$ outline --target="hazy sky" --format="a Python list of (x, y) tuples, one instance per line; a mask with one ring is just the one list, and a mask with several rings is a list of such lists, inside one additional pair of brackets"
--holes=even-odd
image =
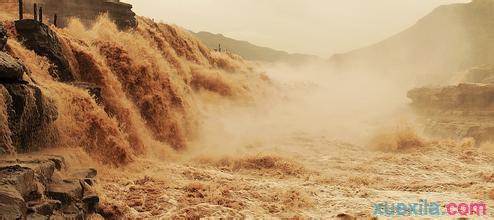
[(392, 35), (412, 25), (420, 18), (427, 14), (439, 5), (461, 2), (469, 2), (469, 0), (121, 0), (134, 5), (134, 10), (139, 14), (169, 23), (173, 23), (193, 31), (207, 31), (215, 33), (221, 33), (229, 37), (250, 42), (256, 44), (295, 53), (307, 53), (327, 57), (335, 53), (342, 52), (368, 45)]

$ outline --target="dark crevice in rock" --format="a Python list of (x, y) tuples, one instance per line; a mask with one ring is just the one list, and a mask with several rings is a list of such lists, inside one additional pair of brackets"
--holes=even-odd
[(3, 24), (0, 20), (0, 51), (6, 50), (5, 49), (7, 42), (7, 33), (3, 26)]

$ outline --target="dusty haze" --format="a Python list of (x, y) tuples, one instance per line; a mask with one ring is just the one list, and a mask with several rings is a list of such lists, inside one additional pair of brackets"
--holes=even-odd
[(256, 44), (295, 53), (304, 53), (317, 55), (323, 57), (328, 57), (335, 53), (344, 52), (371, 44), (386, 38), (412, 25), (419, 19), (440, 5), (453, 3), (470, 2), (466, 0), (376, 0), (371, 1), (357, 0), (338, 1), (334, 0), (291, 0), (287, 1), (279, 0), (268, 1), (260, 0), (188, 0), (178, 1), (124, 0), (134, 5), (135, 10), (139, 14), (182, 26), (193, 31), (208, 31), (214, 33), (221, 33), (227, 36), (241, 40), (246, 40)]
[[(443, 140), (425, 136), (409, 106), (407, 91), (417, 86), (413, 76), (400, 74), (390, 77), (372, 73), (366, 69), (349, 72), (336, 71), (326, 63), (309, 63), (297, 66), (277, 63), (251, 63), (234, 54), (209, 50), (191, 34), (181, 27), (158, 22), (176, 23), (192, 30), (208, 30), (288, 51), (314, 53), (325, 57), (334, 52), (351, 49), (378, 41), (407, 27), (438, 5), (457, 1), (404, 1), (390, 0), (368, 1), (271, 1), (186, 0), (180, 1), (132, 1), (138, 13), (156, 18), (139, 17), (139, 25), (135, 31), (121, 32), (104, 16), (98, 19), (93, 27), (85, 27), (76, 19), (65, 29), (52, 27), (63, 43), (64, 53), (77, 73), (78, 80), (94, 83), (103, 88), (102, 103), (97, 103), (86, 91), (58, 81), (49, 75), (49, 62), (26, 48), (14, 38), (8, 40), (8, 52), (22, 60), (32, 72), (32, 78), (57, 105), (60, 116), (54, 125), (61, 138), (47, 153), (64, 155), (72, 166), (94, 167), (98, 169), (97, 189), (101, 199), (99, 211), (115, 218), (166, 219), (230, 218), (239, 219), (308, 219), (315, 218), (330, 219), (344, 213), (362, 219), (371, 218), (374, 202), (416, 202), (424, 198), (434, 201), (492, 201), (494, 197), (494, 154), (478, 148), (469, 140)], [(414, 73), (415, 67), (399, 69)], [(2, 118), (7, 118), (5, 109), (0, 109)]]

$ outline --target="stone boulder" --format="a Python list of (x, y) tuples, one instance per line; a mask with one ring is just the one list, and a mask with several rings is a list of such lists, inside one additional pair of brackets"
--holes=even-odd
[(3, 24), (0, 20), (0, 51), (3, 51), (4, 50), (7, 43), (7, 33), (3, 26)]
[(24, 198), (29, 198), (30, 194), (36, 189), (34, 171), (31, 169), (27, 168), (17, 165), (13, 165), (11, 166), (5, 166), (0, 168), (0, 185), (4, 186), (8, 186), (14, 188)]
[(18, 40), (27, 48), (34, 51), (38, 55), (47, 57), (54, 65), (50, 70), (52, 76), (64, 82), (73, 81), (75, 78), (68, 61), (64, 56), (60, 40), (54, 32), (46, 25), (36, 20), (25, 19), (21, 20), (15, 21), (15, 27), (17, 34)]
[(10, 83), (21, 82), (22, 82), (22, 79), (25, 72), (23, 65), (18, 61), (12, 57), (8, 54), (3, 52), (0, 52), (0, 82)]

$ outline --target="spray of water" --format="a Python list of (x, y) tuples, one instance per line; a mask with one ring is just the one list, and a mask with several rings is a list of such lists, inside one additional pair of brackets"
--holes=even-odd
[(44, 93), (55, 101), (60, 116), (55, 123), (58, 138), (55, 147), (82, 147), (99, 161), (112, 164), (122, 164), (134, 160), (136, 156), (172, 148), (178, 150), (187, 149), (191, 141), (198, 137), (197, 128), (201, 121), (198, 99), (216, 99), (249, 100), (252, 93), (250, 85), (264, 82), (251, 66), (235, 55), (211, 52), (195, 39), (187, 32), (175, 26), (155, 23), (145, 18), (139, 18), (140, 22), (138, 29), (128, 32), (120, 32), (107, 16), (102, 16), (89, 30), (78, 21), (74, 19), (65, 30), (53, 27), (61, 42), (64, 55), (68, 60), (77, 80), (93, 83), (102, 89), (101, 103), (96, 103), (95, 99), (85, 91), (69, 84), (60, 83), (52, 78), (48, 72), (50, 65), (47, 60), (27, 50), (19, 43), (15, 41), (15, 32), (9, 42), (10, 53), (24, 61), (32, 73), (31, 78), (38, 83)]
[[(53, 28), (61, 40), (64, 53), (78, 81), (90, 82), (102, 88), (101, 102), (97, 103), (87, 91), (55, 80), (49, 75), (50, 62), (26, 49), (12, 35), (8, 45), (10, 54), (22, 60), (31, 71), (31, 77), (58, 108), (59, 116), (54, 124), (55, 142), (47, 142), (48, 152), (65, 154), (69, 160), (94, 165), (92, 160), (121, 167), (98, 166), (101, 178), (101, 209), (109, 214), (139, 218), (208, 216), (219, 213), (225, 216), (237, 216), (239, 210), (249, 209), (259, 218), (268, 213), (274, 215), (315, 207), (320, 211), (336, 212), (321, 204), (335, 203), (333, 193), (313, 199), (319, 192), (329, 192), (325, 185), (337, 185), (342, 189), (331, 189), (343, 196), (357, 187), (385, 189), (395, 189), (402, 183), (410, 183), (409, 174), (393, 166), (401, 161), (430, 160), (412, 155), (393, 154), (399, 150), (413, 150), (427, 144), (408, 122), (406, 92), (415, 85), (405, 81), (373, 76), (364, 72), (344, 73), (332, 72), (325, 64), (311, 63), (298, 67), (281, 64), (268, 64), (254, 65), (233, 54), (212, 52), (184, 30), (173, 25), (159, 24), (145, 18), (140, 18), (137, 30), (121, 32), (104, 16), (88, 28), (75, 19), (64, 29)], [(382, 168), (403, 176), (399, 180), (383, 181)], [(367, 207), (369, 203), (345, 198), (337, 202)], [(342, 163), (356, 172), (345, 173), (338, 168)], [(6, 110), (0, 108), (0, 122), (6, 121)], [(177, 159), (172, 166), (165, 163), (173, 159)], [(449, 166), (445, 162), (438, 169)], [(2, 134), (8, 134), (4, 127)], [(132, 166), (122, 166), (132, 162)]]

